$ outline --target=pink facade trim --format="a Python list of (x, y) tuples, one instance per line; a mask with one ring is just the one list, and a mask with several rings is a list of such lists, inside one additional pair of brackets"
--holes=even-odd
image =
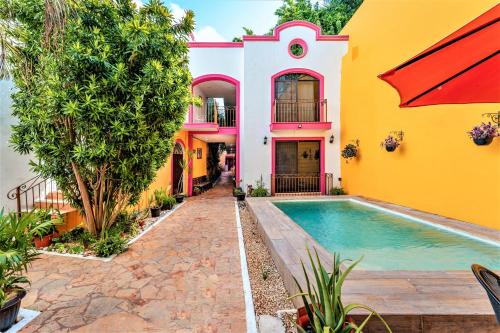
[(276, 165), (276, 159), (275, 155), (276, 149), (276, 142), (279, 141), (320, 141), (320, 190), (322, 194), (325, 194), (325, 187), (326, 187), (324, 174), (325, 172), (325, 152), (324, 137), (272, 137), (272, 174), (275, 175)]
[[(171, 194), (172, 192), (173, 194), (174, 189), (177, 185), (178, 184), (173, 184), (174, 176), (174, 166), (173, 157), (171, 154), (170, 158), (171, 170), (171, 174), (170, 181), (172, 184)], [(186, 150), (186, 146), (183, 140), (179, 138), (177, 139), (176, 139), (175, 143), (180, 143), (183, 148), (185, 154)]]
[[(319, 100), (322, 102), (324, 99), (324, 76), (321, 74), (313, 70), (305, 68), (290, 68), (281, 71), (275, 74), (271, 78), (271, 124), (275, 123), (274, 122), (275, 92), (275, 80), (279, 77), (286, 74), (295, 73), (306, 74), (316, 78), (319, 82), (319, 95), (320, 93)], [(324, 105), (322, 105), (322, 109), (320, 113), (321, 117), (320, 122), (325, 122), (323, 108), (324, 110)]]
[[(191, 123), (186, 123), (183, 125), (183, 129), (187, 131), (198, 131), (215, 132), (219, 131), (219, 125), (214, 123), (195, 123), (189, 122)], [(190, 110), (191, 114), (190, 113), (190, 117), (192, 117), (192, 110)]]
[(188, 45), (191, 48), (242, 48), (243, 46), (243, 42), (189, 42)]
[(315, 31), (316, 35), (316, 41), (349, 41), (349, 35), (322, 35), (320, 27), (310, 22), (297, 20), (284, 23), (275, 28), (272, 36), (243, 36), (243, 42), (254, 41), (279, 41), (281, 31), (290, 27), (300, 26), (309, 28)]
[[(193, 161), (191, 158), (188, 162), (188, 192), (187, 190), (188, 196), (192, 196), (192, 188), (193, 178), (192, 174), (193, 170)], [(192, 152), (193, 148), (193, 135), (192, 133), (188, 133), (188, 151), (191, 152)]]
[(288, 130), (329, 130), (332, 128), (332, 122), (318, 122), (310, 123), (312, 122), (294, 123), (285, 122), (283, 123), (271, 123), (270, 128), (271, 131)]
[[(236, 128), (221, 128), (216, 132), (208, 132), (212, 134), (214, 133), (223, 134), (232, 134), (236, 135), (236, 181), (239, 181), (240, 177), (240, 111), (240, 84), (239, 80), (227, 75), (221, 74), (206, 74), (193, 79), (192, 84), (192, 88), (197, 85), (209, 81), (224, 81), (232, 84), (235, 86), (236, 94)], [(193, 118), (192, 111), (193, 113), (192, 106), (189, 111), (190, 112), (189, 117), (191, 123)], [(191, 184), (189, 184), (190, 188), (192, 187)]]
[[(296, 59), (300, 59), (306, 56), (308, 49), (307, 43), (302, 39), (298, 38), (291, 40), (288, 46), (288, 52), (291, 57)], [(301, 46), (303, 50), (303, 53), (297, 56), (292, 53), (291, 48), (294, 44), (297, 44)]]

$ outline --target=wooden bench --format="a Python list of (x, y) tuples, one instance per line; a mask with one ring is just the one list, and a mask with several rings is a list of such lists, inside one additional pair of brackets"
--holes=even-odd
[(199, 188), (201, 191), (205, 191), (211, 188), (212, 188), (212, 181), (211, 183), (206, 175), (204, 176), (193, 178), (193, 191), (195, 188)]

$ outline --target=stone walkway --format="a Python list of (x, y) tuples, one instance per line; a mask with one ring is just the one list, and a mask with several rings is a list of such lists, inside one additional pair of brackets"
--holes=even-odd
[(246, 331), (245, 312), (234, 204), (229, 183), (217, 187), (200, 196), (190, 198), (186, 204), (131, 246), (129, 250), (109, 262), (105, 262), (44, 255), (34, 263), (29, 275), (32, 281), (31, 289), (21, 305), (26, 308), (43, 311), (23, 332), (214, 332), (242, 332)]

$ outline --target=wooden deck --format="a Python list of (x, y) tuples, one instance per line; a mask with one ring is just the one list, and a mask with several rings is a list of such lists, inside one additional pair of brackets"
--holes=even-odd
[[(500, 332), (500, 327), (496, 322), (493, 311), (485, 293), (470, 271), (370, 271), (356, 270), (350, 274), (343, 291), (344, 303), (361, 303), (369, 305), (382, 314), (389, 321), (394, 332)], [(320, 258), (327, 268), (332, 266), (331, 255), (300, 227), (285, 214), (273, 205), (271, 201), (288, 199), (311, 200), (336, 200), (335, 197), (324, 197), (251, 198), (247, 200), (250, 210), (257, 220), (259, 230), (270, 251), (290, 294), (297, 292), (292, 275), (304, 282), (300, 261), (308, 262), (306, 255), (306, 246), (315, 247), (318, 251)], [(407, 208), (357, 197), (343, 196), (371, 203), (448, 227), (455, 228), (483, 238), (500, 241), (499, 232), (467, 223), (417, 211)], [(366, 333), (383, 332), (379, 322), (373, 321)], [(297, 299), (294, 305), (302, 306)], [(362, 318), (362, 311), (357, 315)]]

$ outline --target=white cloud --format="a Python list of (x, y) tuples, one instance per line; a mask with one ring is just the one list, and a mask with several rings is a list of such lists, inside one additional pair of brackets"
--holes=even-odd
[[(210, 42), (222, 42), (226, 40), (221, 34), (217, 32), (215, 28), (211, 26), (203, 26), (196, 28), (193, 34), (195, 41)], [(185, 13), (185, 9), (180, 6), (176, 3), (170, 2), (169, 7), (175, 20), (178, 21), (184, 17)], [(141, 1), (137, 0), (135, 1)]]
[(174, 17), (175, 21), (178, 21), (182, 19), (185, 15), (185, 10), (177, 4), (172, 2), (169, 5), (170, 8)]
[(142, 1), (143, 0), (132, 0), (133, 4), (134, 2), (135, 4), (138, 9), (142, 7), (144, 5)]
[(221, 42), (225, 41), (224, 37), (216, 31), (216, 29), (211, 26), (204, 26), (194, 32), (195, 41), (200, 42)]

